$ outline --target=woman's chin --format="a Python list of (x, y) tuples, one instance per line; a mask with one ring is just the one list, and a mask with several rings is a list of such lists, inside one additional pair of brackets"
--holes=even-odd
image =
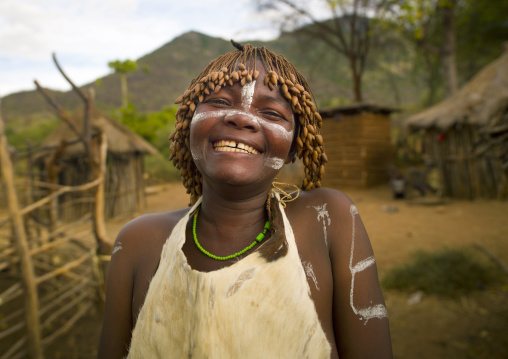
[(270, 184), (273, 180), (278, 172), (270, 168), (263, 169), (262, 173), (246, 168), (233, 168), (231, 167), (221, 171), (209, 172), (206, 179), (216, 183), (222, 183), (226, 185), (235, 186), (263, 185), (267, 183)]

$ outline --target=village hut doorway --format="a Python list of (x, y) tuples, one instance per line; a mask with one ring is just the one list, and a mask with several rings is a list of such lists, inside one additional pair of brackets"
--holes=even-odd
[(349, 106), (337, 106), (323, 108), (319, 111), (323, 119), (322, 134), (324, 140), (326, 153), (329, 160), (326, 169), (326, 174), (323, 182), (324, 186), (335, 188), (352, 187), (359, 187), (363, 188), (388, 183), (393, 160), (393, 151), (391, 141), (391, 131), (390, 114), (396, 110), (389, 108), (366, 104), (358, 104)]
[[(135, 214), (143, 211), (145, 207), (145, 193), (143, 156), (159, 154), (157, 150), (140, 136), (134, 133), (122, 124), (94, 109), (90, 115), (92, 137), (95, 133), (104, 132), (107, 137), (107, 163), (105, 179), (105, 218), (113, 218), (118, 216)], [(90, 168), (82, 142), (74, 141), (77, 137), (67, 124), (63, 123), (44, 140), (40, 146), (50, 148), (65, 143), (71, 143), (62, 151), (62, 155), (57, 161), (58, 174), (56, 179), (57, 183), (64, 185), (75, 186), (90, 180)], [(70, 193), (60, 197), (59, 208), (59, 217), (63, 220), (74, 220), (91, 211), (89, 196), (85, 193)], [(43, 174), (48, 173), (47, 168), (52, 160), (50, 152), (39, 151), (33, 159), (35, 165), (39, 167)], [(81, 128), (83, 119), (80, 113), (70, 118), (77, 128)]]
[(483, 69), (451, 97), (409, 118), (405, 123), (411, 132), (423, 132), (425, 139), (424, 146), (426, 162), (435, 164), (440, 172), (444, 196), (466, 199), (485, 198), (508, 198), (508, 45), (503, 54)]

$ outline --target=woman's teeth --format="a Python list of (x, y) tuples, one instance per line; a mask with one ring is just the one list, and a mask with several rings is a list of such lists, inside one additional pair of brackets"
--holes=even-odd
[(214, 150), (218, 151), (237, 152), (252, 154), (259, 154), (259, 151), (258, 151), (252, 147), (243, 143), (238, 143), (235, 141), (222, 140), (220, 141), (216, 141), (213, 145)]

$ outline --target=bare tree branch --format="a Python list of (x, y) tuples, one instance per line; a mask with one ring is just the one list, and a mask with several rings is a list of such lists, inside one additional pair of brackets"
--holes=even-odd
[[(310, 22), (309, 26), (302, 27), (299, 31), (323, 42), (332, 49), (345, 56), (348, 60), (353, 83), (354, 98), (357, 103), (362, 101), (361, 81), (365, 68), (370, 46), (370, 12), (379, 10), (381, 6), (389, 0), (374, 0), (322, 1), (328, 6), (331, 16), (329, 20), (325, 21), (318, 20), (311, 10), (302, 5), (296, 0), (277, 0), (269, 2), (269, 9), (277, 9), (283, 12), (281, 5), (292, 11), (292, 20), (298, 17), (304, 18)], [(266, 4), (261, 1), (260, 10)]]
[(86, 102), (88, 101), (88, 97), (84, 94), (82, 90), (76, 86), (72, 80), (67, 76), (59, 64), (56, 58), (56, 54), (54, 53), (53, 52), (52, 57), (54, 62), (59, 71), (66, 80), (72, 87), (75, 92)]
[(85, 147), (86, 152), (88, 153), (88, 143), (90, 139), (90, 115), (92, 108), (93, 103), (93, 99), (88, 96), (78, 87), (74, 83), (66, 74), (61, 67), (56, 58), (56, 54), (53, 52), (52, 57), (54, 62), (59, 71), (62, 75), (72, 87), (73, 89), (84, 102), (84, 111), (83, 132), (82, 136)]
[(52, 107), (56, 114), (63, 120), (64, 120), (74, 133), (82, 140), (82, 136), (81, 135), (74, 124), (70, 119), (70, 118), (63, 108), (59, 105), (47, 91), (39, 84), (37, 80), (34, 80), (34, 84), (36, 85), (37, 89), (43, 96), (46, 100)]

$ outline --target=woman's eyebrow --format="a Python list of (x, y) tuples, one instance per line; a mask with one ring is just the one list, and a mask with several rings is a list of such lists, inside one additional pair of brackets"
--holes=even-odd
[[(233, 93), (234, 91), (233, 87), (229, 86), (224, 86), (222, 87), (221, 87), (220, 91), (225, 91), (229, 93)], [(213, 94), (213, 90), (212, 93), (210, 94)]]
[(263, 95), (259, 95), (258, 98), (259, 100), (264, 101), (270, 102), (282, 105), (282, 106), (291, 111), (292, 111), (292, 109), (289, 103), (285, 98), (280, 97), (276, 96), (278, 97), (268, 94), (261, 94)]

